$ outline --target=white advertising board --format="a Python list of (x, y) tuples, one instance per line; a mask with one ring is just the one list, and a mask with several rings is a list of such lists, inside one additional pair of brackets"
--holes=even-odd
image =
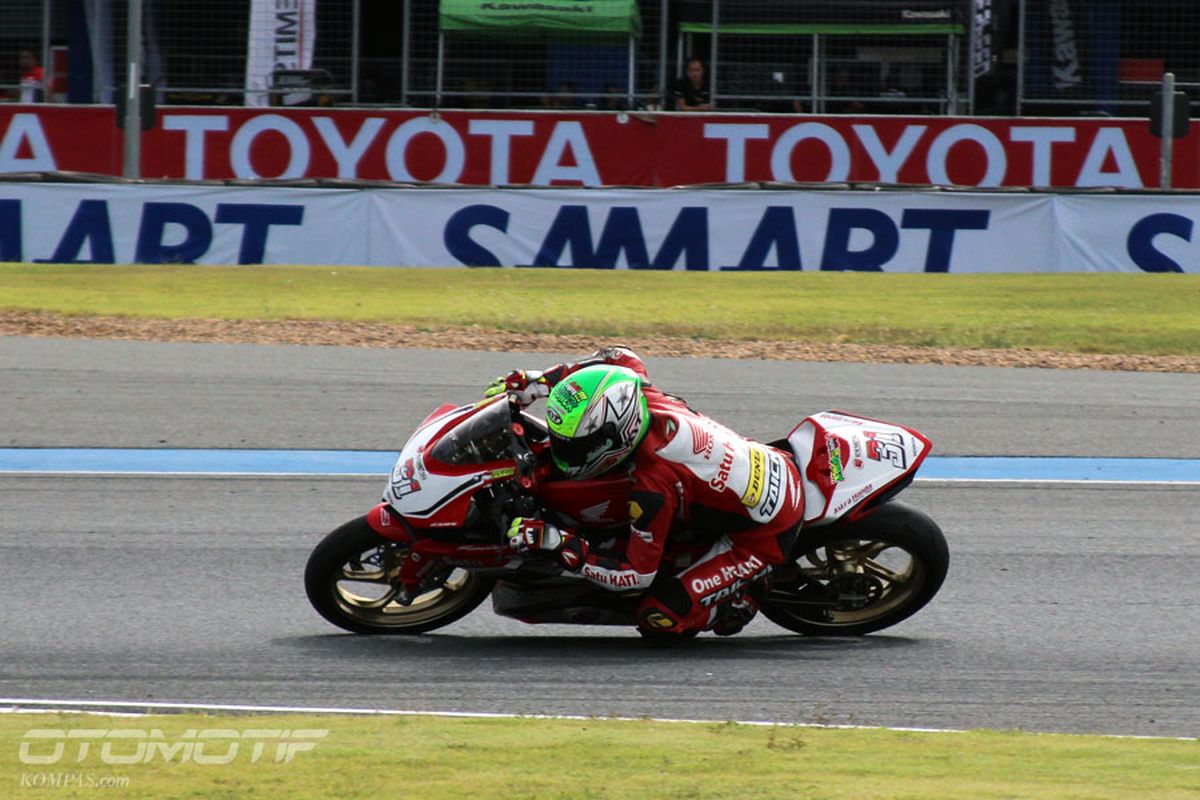
[(975, 273), (996, 272), (1127, 271), (1200, 272), (1200, 248), (1194, 240), (1200, 197), (1184, 195), (983, 193), (979, 192), (740, 190), (640, 190), (344, 189), (163, 185), (0, 183), (0, 261), (248, 264), (253, 263), (406, 266), (516, 266), (712, 270), (842, 270)]

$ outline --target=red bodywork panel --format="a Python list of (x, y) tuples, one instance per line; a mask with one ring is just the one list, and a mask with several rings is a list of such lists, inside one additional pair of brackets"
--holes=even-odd
[(375, 532), (386, 538), (407, 543), (413, 541), (413, 534), (411, 530), (404, 522), (400, 516), (390, 509), (387, 503), (378, 503), (366, 516), (367, 522)]
[(633, 481), (623, 475), (618, 477), (587, 480), (560, 480), (540, 484), (534, 491), (534, 495), (542, 505), (564, 515), (584, 527), (608, 527), (628, 523), (628, 494)]
[(458, 407), (449, 403), (443, 403), (428, 415), (417, 427), (419, 428), (423, 427), (430, 422), (443, 415), (455, 410)]

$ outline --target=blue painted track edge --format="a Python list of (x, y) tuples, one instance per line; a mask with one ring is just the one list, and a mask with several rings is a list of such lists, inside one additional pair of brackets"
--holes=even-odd
[[(145, 448), (0, 448), (0, 474), (202, 475), (241, 476), (375, 476), (388, 474), (398, 454), (394, 451), (346, 450), (208, 449)], [(929, 456), (916, 478), (920, 481), (1017, 481), (1182, 484), (1200, 483), (1200, 459), (1055, 457)]]

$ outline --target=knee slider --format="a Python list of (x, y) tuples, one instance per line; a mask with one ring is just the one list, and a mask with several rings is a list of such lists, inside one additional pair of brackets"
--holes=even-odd
[(693, 604), (682, 583), (676, 578), (672, 577), (658, 582), (639, 606), (637, 625), (646, 630), (668, 631), (680, 625), (689, 615)]

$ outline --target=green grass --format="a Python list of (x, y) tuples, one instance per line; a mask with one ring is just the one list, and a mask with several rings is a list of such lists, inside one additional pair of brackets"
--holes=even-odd
[[(5, 796), (95, 796), (96, 788), (44, 790), (21, 784), (37, 772), (81, 773), (94, 779), (127, 777), (128, 783), (105, 795), (126, 798), (324, 798), (328, 797), (633, 798), (971, 798), (1163, 799), (1200, 797), (1200, 743), (1194, 741), (1121, 739), (1008, 732), (928, 733), (598, 720), (454, 719), (425, 717), (241, 716), (167, 716), (119, 718), (58, 715), (10, 715), (0, 718), (0, 792)], [(26, 733), (33, 728), (58, 730), (105, 729), (160, 730), (166, 743), (181, 743), (187, 730), (326, 729), (329, 733), (288, 763), (275, 763), (276, 741), (268, 739), (257, 763), (252, 761), (252, 745), (242, 740), (226, 765), (208, 765), (152, 754), (150, 763), (108, 765), (97, 741), (78, 764), (78, 740), (68, 740), (60, 762), (49, 766), (22, 764), (21, 743), (27, 741), (27, 756), (54, 752), (45, 740), (26, 740)], [(110, 754), (135, 756), (140, 739), (114, 739)], [(229, 756), (232, 737), (205, 752)]]
[[(727, 798), (1071, 798), (1200, 799), (1200, 743), (993, 732), (941, 734), (637, 722), (405, 718), (176, 716), (129, 719), (54, 715), (0, 715), (0, 796), (229, 797), (284, 797)], [(0, 264), (0, 309), (158, 318), (322, 319), (396, 323), (431, 329), (476, 325), (525, 332), (903, 344), (951, 347), (1026, 347), (1069, 352), (1200, 354), (1200, 275), (970, 275), (654, 273), (616, 271), (238, 267), (133, 267)], [(271, 754), (251, 764), (248, 747), (227, 766), (164, 762), (110, 767), (93, 754), (82, 762), (35, 767), (19, 761), (21, 739), (30, 728), (102, 728), (160, 729), (175, 742), (188, 728), (329, 728), (329, 735), (287, 764), (272, 763)], [(129, 779), (117, 790), (22, 787), (22, 778), (38, 773)]]
[(0, 309), (38, 310), (71, 315), (114, 315), (157, 318), (322, 319), (404, 324), (426, 329), (477, 326), (530, 333), (576, 333), (595, 336), (671, 336), (747, 340), (759, 339), (973, 348), (1030, 348), (1082, 353), (1200, 354), (1200, 275), (1100, 274), (970, 275), (825, 273), (719, 273), (506, 269), (402, 269), (338, 267), (233, 267), (46, 265), (0, 264)]

